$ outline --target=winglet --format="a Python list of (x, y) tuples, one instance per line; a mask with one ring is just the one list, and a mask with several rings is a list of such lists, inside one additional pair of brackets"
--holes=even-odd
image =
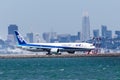
[(19, 31), (15, 31), (15, 34), (19, 45), (26, 44), (26, 43), (22, 36), (19, 36), (21, 35), (17, 32)]

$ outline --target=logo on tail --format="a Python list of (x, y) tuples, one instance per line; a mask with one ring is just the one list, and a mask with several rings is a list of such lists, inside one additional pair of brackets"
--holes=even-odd
[(22, 37), (19, 35), (17, 36), (21, 43), (22, 42), (24, 41)]
[(22, 44), (26, 44), (25, 40), (21, 37), (23, 36), (20, 36), (18, 32), (16, 30), (15, 33), (17, 40), (20, 45)]

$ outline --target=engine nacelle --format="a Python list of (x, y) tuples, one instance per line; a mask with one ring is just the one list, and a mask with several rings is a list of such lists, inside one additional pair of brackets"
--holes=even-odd
[(49, 51), (52, 53), (59, 53), (59, 49), (57, 48), (53, 48)]

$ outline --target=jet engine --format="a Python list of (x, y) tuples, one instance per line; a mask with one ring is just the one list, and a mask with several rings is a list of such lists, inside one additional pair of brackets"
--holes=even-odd
[(59, 53), (59, 49), (57, 48), (52, 48), (50, 51), (50, 53), (58, 54)]

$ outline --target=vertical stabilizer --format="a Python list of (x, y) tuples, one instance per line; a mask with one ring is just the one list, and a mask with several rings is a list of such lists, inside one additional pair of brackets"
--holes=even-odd
[(19, 44), (19, 45), (26, 44), (26, 43), (22, 36), (19, 36), (21, 35), (17, 32), (19, 31), (15, 31), (15, 33), (17, 40)]

